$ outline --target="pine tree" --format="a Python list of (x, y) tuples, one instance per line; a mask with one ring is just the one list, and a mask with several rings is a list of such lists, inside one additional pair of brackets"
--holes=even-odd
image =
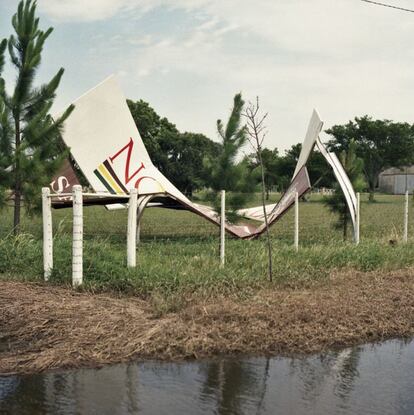
[(5, 61), (4, 57), (4, 53), (7, 46), (7, 41), (5, 38), (0, 44), (0, 206), (4, 205), (6, 196), (6, 190), (9, 184), (9, 178), (6, 170), (11, 164), (11, 160), (10, 156), (11, 152), (11, 138), (12, 132), (9, 121), (8, 112), (1, 97), (4, 95), (4, 90), (5, 86), (1, 76), (4, 66)]
[(252, 190), (254, 189), (256, 181), (250, 172), (249, 165), (247, 160), (237, 161), (237, 157), (242, 147), (246, 144), (247, 138), (247, 131), (246, 126), (241, 124), (241, 119), (244, 103), (241, 94), (235, 94), (233, 108), (225, 127), (221, 119), (217, 121), (217, 131), (222, 141), (218, 157), (213, 160), (211, 159), (205, 160), (205, 166), (208, 172), (210, 186), (212, 190), (210, 198), (216, 211), (219, 211), (220, 201), (220, 190), (226, 190), (226, 205), (229, 208), (226, 214), (229, 221), (235, 221), (238, 219), (237, 210), (245, 206), (248, 201), (252, 198)]
[[(63, 123), (73, 110), (73, 106), (69, 107), (61, 116), (53, 120), (49, 112), (54, 101), (64, 70), (60, 69), (50, 82), (39, 87), (34, 86), (35, 76), (41, 62), (41, 56), (45, 41), (52, 32), (52, 27), (45, 31), (39, 30), (39, 18), (35, 17), (36, 3), (31, 0), (23, 0), (19, 3), (17, 13), (11, 18), (15, 34), (11, 35), (7, 43), (10, 60), (17, 73), (17, 77), (13, 92), (10, 96), (5, 92), (4, 79), (0, 78), (0, 179), (0, 192), (5, 200), (7, 187), (12, 191), (8, 196), (14, 203), (14, 234), (19, 233), (20, 229), (21, 205), (23, 200), (27, 211), (32, 212), (39, 206), (40, 196), (40, 188), (48, 183), (53, 174), (59, 167), (64, 159), (68, 154), (68, 150), (62, 150), (61, 133)], [(5, 41), (2, 41), (0, 51), (4, 50)], [(0, 63), (4, 63), (4, 58), (0, 58)]]
[[(355, 191), (360, 191), (365, 187), (365, 183), (363, 175), (363, 161), (356, 156), (356, 148), (357, 144), (354, 140), (350, 140), (348, 149), (341, 152), (339, 158), (348, 176)], [(324, 198), (324, 202), (332, 212), (338, 215), (338, 219), (335, 224), (335, 228), (342, 229), (343, 235), (343, 239), (346, 240), (347, 236), (348, 225), (351, 218), (349, 212), (347, 203), (344, 195), (338, 183), (336, 183), (334, 189), (334, 193), (332, 196)]]

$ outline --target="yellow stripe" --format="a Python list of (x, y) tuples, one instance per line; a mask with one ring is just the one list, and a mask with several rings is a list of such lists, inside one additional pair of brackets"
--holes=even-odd
[(121, 189), (109, 173), (103, 164), (101, 164), (98, 168), (98, 170), (111, 186), (116, 193), (119, 194), (124, 194), (123, 190)]
[(163, 193), (164, 192), (165, 194), (165, 190), (163, 186), (157, 181), (158, 186), (161, 192)]

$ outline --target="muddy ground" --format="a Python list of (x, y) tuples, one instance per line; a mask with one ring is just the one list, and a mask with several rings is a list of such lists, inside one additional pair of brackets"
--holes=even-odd
[(122, 361), (148, 359), (166, 359), (170, 360), (207, 357), (219, 354), (289, 355), (304, 354), (396, 337), (414, 336), (414, 268), (387, 273), (363, 273), (350, 271), (333, 274), (328, 282), (305, 288), (278, 287), (272, 290), (263, 290), (246, 300), (223, 298), (205, 299), (193, 298), (180, 311), (158, 316), (153, 303), (135, 298), (77, 292), (68, 288), (0, 280), (0, 374), (32, 373), (60, 368), (93, 367)]

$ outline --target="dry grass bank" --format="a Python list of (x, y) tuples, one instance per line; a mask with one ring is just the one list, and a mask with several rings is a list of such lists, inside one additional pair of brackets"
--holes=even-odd
[(394, 337), (414, 336), (414, 268), (397, 271), (365, 273), (350, 271), (331, 274), (329, 280), (304, 288), (282, 287), (257, 291), (248, 299), (216, 297), (208, 299), (188, 297), (179, 311), (158, 316), (158, 307), (152, 302), (130, 297), (117, 297), (76, 292), (70, 289), (39, 284), (8, 281), (0, 281), (0, 374), (31, 373), (58, 368), (89, 367), (135, 359), (174, 359), (207, 357), (218, 354), (280, 354), (287, 355), (318, 352), (323, 350)]

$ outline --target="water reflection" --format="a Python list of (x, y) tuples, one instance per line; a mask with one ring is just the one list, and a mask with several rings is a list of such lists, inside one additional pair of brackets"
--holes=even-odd
[(97, 370), (75, 370), (25, 377), (0, 377), (0, 414), (7, 414), (196, 414), (208, 413), (217, 414), (352, 414), (356, 413), (373, 414), (414, 414), (414, 341), (390, 341), (379, 345), (370, 345), (298, 359), (277, 358), (223, 359), (185, 363), (167, 363), (151, 362), (112, 366)]

